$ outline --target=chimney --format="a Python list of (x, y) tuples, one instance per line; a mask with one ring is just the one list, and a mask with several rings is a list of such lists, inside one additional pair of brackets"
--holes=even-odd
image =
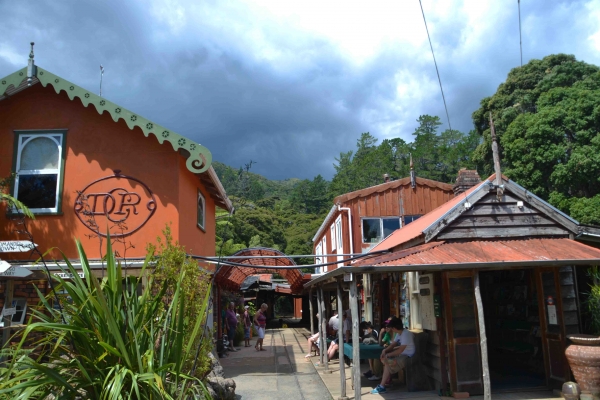
[(455, 197), (464, 192), (470, 188), (482, 182), (476, 170), (467, 170), (465, 167), (459, 170), (456, 182), (453, 186)]
[(384, 183), (386, 183), (390, 181), (389, 175), (386, 173), (384, 174), (383, 175)]

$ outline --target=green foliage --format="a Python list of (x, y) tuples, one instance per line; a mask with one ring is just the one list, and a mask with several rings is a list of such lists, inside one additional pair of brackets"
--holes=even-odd
[(599, 201), (596, 196), (600, 195), (600, 68), (577, 60), (571, 55), (558, 54), (549, 56), (541, 60), (533, 60), (523, 67), (513, 69), (494, 95), (481, 101), (481, 107), (472, 115), (479, 134), (483, 135), (484, 141), (475, 152), (474, 158), (483, 165), (485, 171), (490, 174), (493, 170), (489, 130), (489, 112), (493, 115), (496, 131), (500, 139), (503, 171), (506, 175), (544, 199), (583, 222), (600, 224), (600, 216), (595, 207)]
[(7, 193), (10, 187), (14, 181), (16, 174), (13, 173), (12, 175), (6, 178), (0, 178), (0, 202), (8, 204), (8, 207), (13, 207), (22, 213), (28, 218), (35, 219), (34, 214), (30, 211), (28, 207), (17, 199)]
[[(59, 311), (52, 306), (50, 295), (47, 299), (36, 287), (42, 302), (42, 310), (35, 310), (17, 346), (3, 350), (4, 355), (9, 355), (9, 366), (0, 371), (0, 399), (44, 399), (51, 394), (60, 399), (71, 399), (80, 396), (89, 399), (186, 399), (192, 396), (209, 396), (200, 380), (190, 376), (186, 364), (195, 354), (195, 344), (204, 324), (204, 315), (208, 302), (208, 290), (200, 300), (199, 318), (189, 321), (186, 307), (190, 302), (183, 288), (186, 277), (186, 268), (181, 268), (172, 285), (165, 279), (156, 293), (150, 289), (154, 284), (154, 276), (150, 276), (148, 285), (138, 296), (133, 279), (128, 279), (115, 258), (109, 237), (106, 254), (106, 276), (100, 281), (93, 275), (83, 248), (78, 241), (77, 246), (85, 279), (81, 278), (66, 256), (67, 272), (72, 274), (73, 280), (68, 282), (56, 276), (59, 290), (66, 290), (69, 300), (62, 303), (66, 324)], [(148, 254), (141, 272), (143, 277), (152, 259)], [(26, 344), (32, 347), (31, 351), (24, 351)], [(165, 295), (171, 300), (165, 303)]]
[[(200, 354), (207, 354), (212, 348), (212, 335), (196, 335), (193, 330), (194, 322), (203, 319), (206, 305), (202, 302), (210, 291), (211, 279), (209, 273), (200, 268), (197, 261), (187, 256), (183, 248), (173, 239), (170, 227), (166, 226), (163, 232), (164, 238), (157, 237), (157, 245), (148, 244), (147, 253), (151, 255), (154, 267), (150, 287), (153, 293), (157, 293), (166, 288), (163, 298), (163, 305), (165, 309), (173, 300), (176, 291), (180, 290), (186, 299), (184, 314), (184, 340), (188, 342), (193, 341), (193, 348), (200, 346)], [(210, 360), (206, 357), (201, 357), (196, 367), (196, 376), (203, 377), (210, 368)], [(191, 371), (194, 359), (185, 360), (184, 368)]]
[(600, 273), (597, 266), (593, 266), (595, 267), (590, 267), (589, 272), (591, 278), (593, 282), (590, 286), (590, 291), (586, 300), (586, 304), (590, 317), (589, 323), (593, 333), (600, 336)]

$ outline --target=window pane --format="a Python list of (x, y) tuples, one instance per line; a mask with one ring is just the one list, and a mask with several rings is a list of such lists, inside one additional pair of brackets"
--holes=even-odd
[(362, 220), (363, 228), (363, 243), (376, 243), (380, 241), (382, 236), (381, 233), (380, 218), (371, 218)]
[(414, 221), (420, 217), (422, 216), (420, 215), (411, 215), (407, 216), (404, 216), (404, 225), (406, 225)]
[(44, 137), (40, 137), (32, 140), (26, 144), (21, 153), (20, 166), (19, 170), (32, 170), (55, 169), (59, 169), (59, 152), (57, 144), (51, 139)]
[(388, 219), (383, 219), (383, 238), (387, 237), (396, 230), (400, 228), (400, 222), (399, 218), (392, 218)]
[(58, 175), (54, 174), (45, 174), (43, 175), (18, 175), (18, 194), (17, 198), (27, 206), (32, 209), (41, 208), (57, 208), (56, 198)]
[(200, 227), (204, 228), (205, 219), (205, 209), (204, 200), (203, 196), (199, 193), (198, 196), (197, 217), (197, 223)]

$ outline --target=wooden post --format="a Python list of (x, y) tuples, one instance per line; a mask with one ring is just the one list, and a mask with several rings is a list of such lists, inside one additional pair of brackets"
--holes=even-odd
[[(14, 292), (14, 281), (10, 279), (5, 281), (4, 309), (9, 308), (13, 305), (12, 304)], [(11, 329), (12, 315), (7, 317), (3, 316), (4, 328), (2, 334), (2, 344), (1, 348), (3, 348), (8, 342), (10, 338), (11, 334)]]
[[(315, 333), (314, 328), (314, 315), (312, 297), (312, 285), (309, 290), (309, 307), (310, 323), (310, 327), (311, 335), (313, 335)], [(310, 350), (309, 348), (309, 352), (310, 354)]]
[(325, 312), (326, 309), (325, 304), (325, 298), (323, 289), (321, 286), (320, 291), (321, 308), (323, 313), (321, 319), (322, 335), (323, 339), (321, 348), (325, 349), (321, 352), (322, 356), (322, 364), (324, 368), (327, 373), (329, 372), (328, 364), (327, 343), (327, 323), (328, 323)]
[(495, 183), (497, 187), (497, 195), (499, 199), (503, 194), (503, 188), (501, 187), (502, 183), (502, 176), (500, 164), (500, 160), (498, 147), (495, 130), (492, 117), (491, 111), (489, 115), (490, 117), (490, 126), (492, 142), (492, 148), (494, 165), (496, 177)]
[[(338, 400), (345, 400), (349, 398), (346, 395), (346, 378), (345, 373), (344, 350), (344, 339), (343, 341), (344, 329), (342, 325), (338, 331), (339, 351), (340, 383), (341, 381), (341, 394)], [(343, 310), (342, 299), (342, 295), (343, 293), (340, 281), (338, 278), (337, 285), (337, 301), (338, 315), (340, 315), (339, 310)], [(340, 325), (344, 317), (342, 315), (342, 320), (340, 320)]]
[(320, 352), (319, 362), (322, 367), (324, 360), (324, 352), (323, 350), (325, 346), (325, 336), (323, 332), (323, 327), (321, 323), (323, 319), (323, 313), (321, 301), (321, 290), (317, 286), (317, 305), (319, 318), (318, 319), (319, 325), (318, 323), (319, 339), (319, 354)]
[(474, 278), (474, 288), (478, 314), (478, 319), (480, 335), (480, 342), (482, 362), (482, 373), (484, 388), (484, 400), (491, 400), (490, 384), (490, 380), (488, 360), (487, 340), (486, 336), (484, 314), (483, 305), (480, 290), (479, 271), (475, 271)]
[(358, 304), (357, 289), (356, 274), (352, 273), (352, 280), (350, 284), (350, 305), (352, 321), (352, 337), (353, 355), (352, 359), (353, 369), (354, 399), (357, 400), (361, 400), (361, 382), (360, 365), (359, 321)]
[(373, 312), (372, 307), (373, 301), (372, 297), (373, 289), (373, 284), (371, 278), (371, 273), (367, 273), (363, 275), (364, 279), (364, 286), (363, 291), (364, 289), (365, 304), (364, 313), (365, 321), (373, 322)]

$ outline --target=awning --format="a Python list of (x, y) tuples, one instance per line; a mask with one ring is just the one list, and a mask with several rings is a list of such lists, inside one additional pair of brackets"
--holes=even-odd
[(589, 246), (571, 239), (561, 238), (537, 238), (518, 240), (479, 240), (456, 242), (437, 241), (390, 253), (361, 260), (350, 266), (345, 266), (326, 273), (305, 284), (305, 288), (321, 283), (326, 283), (337, 277), (346, 273), (381, 273), (419, 271), (442, 271), (476, 269), (502, 269), (544, 266), (555, 267), (581, 265), (600, 265), (600, 249)]

